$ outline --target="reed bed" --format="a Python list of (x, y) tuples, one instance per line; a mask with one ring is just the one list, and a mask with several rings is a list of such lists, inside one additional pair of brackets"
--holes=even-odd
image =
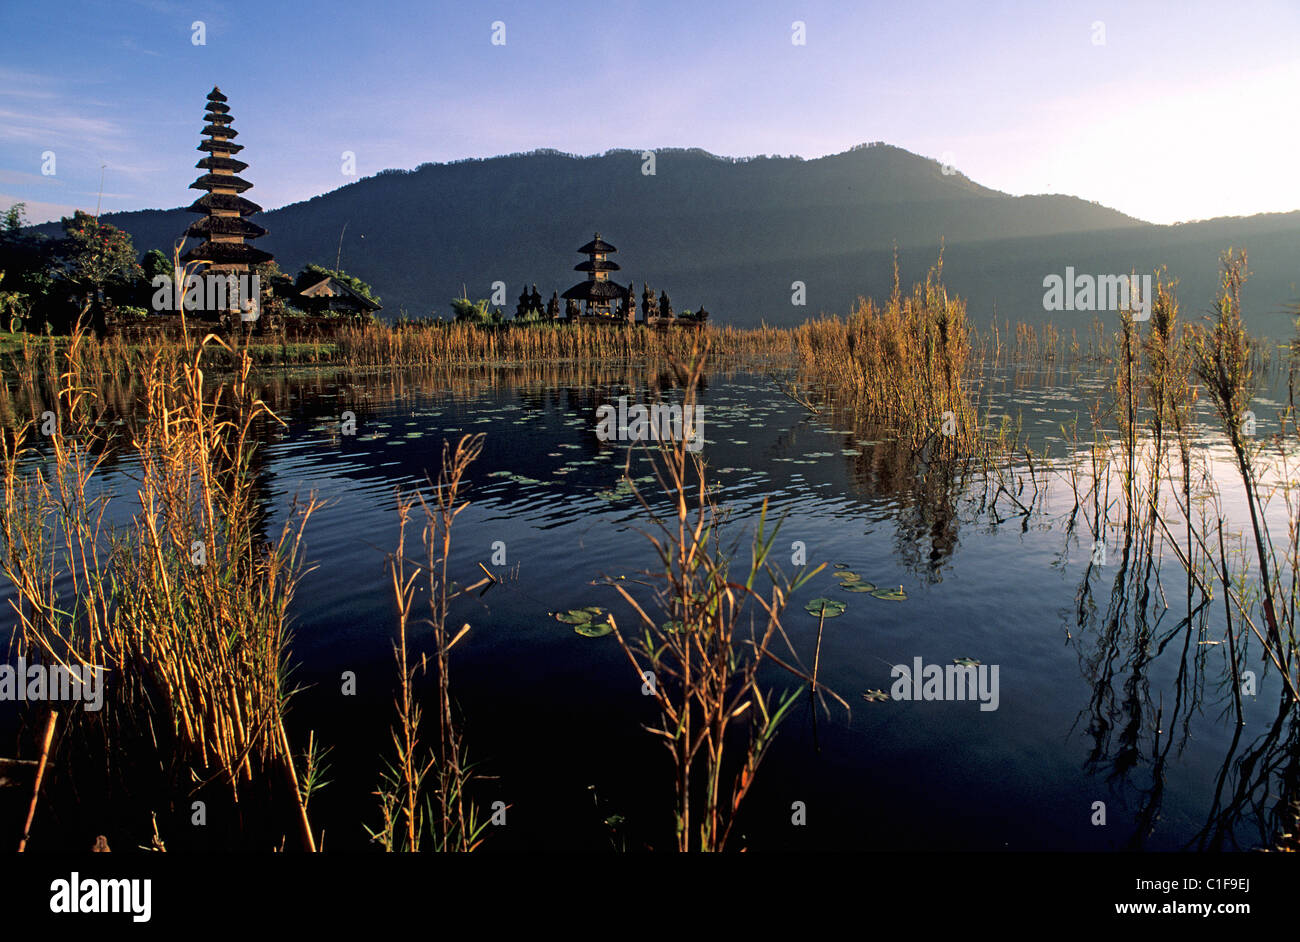
[(977, 375), (964, 301), (950, 297), (942, 283), (942, 258), (906, 296), (900, 288), (896, 265), (893, 293), (884, 306), (863, 298), (847, 320), (832, 318), (809, 322), (795, 329), (802, 374), (840, 400), (852, 403), (855, 410), (868, 420), (893, 427), (914, 443), (939, 439), (950, 452), (971, 452), (979, 438), (979, 426), (972, 387)]
[[(173, 768), (179, 793), (210, 795), (212, 785), (237, 803), (249, 783), (280, 774), (297, 810), (294, 826), (305, 849), (315, 849), (285, 728), (288, 611), (296, 582), (305, 570), (300, 554), (303, 528), (316, 506), (314, 498), (294, 507), (274, 540), (260, 537), (263, 510), (253, 501), (258, 425), (274, 416), (251, 392), (247, 355), (229, 382), (206, 389), (203, 366), (206, 350), (225, 341), (210, 335), (190, 345), (183, 361), (153, 351), (142, 374), (147, 407), (121, 428), (105, 422), (106, 405), (94, 392), (102, 377), (87, 373), (86, 335), (79, 328), (59, 355), (62, 361), (52, 435), (38, 436), (41, 418), (30, 419), (5, 438), (0, 457), (5, 503), (0, 515), (0, 568), (13, 585), (18, 650), (48, 663), (105, 668), (109, 693), (102, 719), (81, 732), (101, 738), (110, 766), (127, 762), (134, 730), (158, 746), (157, 765)], [(100, 486), (97, 474), (112, 449), (131, 452), (140, 468), (130, 522), (110, 524), (112, 496)]]

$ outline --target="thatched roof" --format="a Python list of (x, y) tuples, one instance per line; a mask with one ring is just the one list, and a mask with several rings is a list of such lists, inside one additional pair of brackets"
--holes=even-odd
[(209, 173), (198, 178), (190, 187), (195, 189), (210, 190), (217, 188), (233, 189), (236, 193), (245, 191), (254, 185), (235, 175), (221, 175)]
[(302, 297), (313, 298), (343, 297), (355, 301), (360, 306), (370, 310), (382, 310), (381, 306), (354, 289), (349, 285), (333, 276), (326, 275), (299, 292)]
[(207, 95), (207, 100), (212, 101), (225, 102), (229, 99), (221, 91), (218, 87), (214, 86), (211, 92)]
[(608, 281), (584, 281), (572, 287), (562, 294), (561, 298), (580, 301), (605, 302), (624, 298), (627, 293), (627, 289)]
[(588, 260), (580, 263), (574, 267), (574, 271), (589, 272), (602, 272), (617, 271), (621, 269), (618, 264), (608, 260)]
[(243, 217), (263, 211), (261, 206), (238, 195), (215, 193), (210, 192), (197, 200), (186, 209), (191, 212), (207, 213), (213, 210), (236, 211)]
[(244, 243), (207, 241), (182, 256), (182, 262), (200, 261), (218, 264), (255, 264), (272, 260), (272, 255)]
[(245, 146), (228, 141), (203, 140), (196, 148), (198, 150), (221, 154), (233, 154), (243, 150)]
[(236, 235), (248, 238), (257, 238), (266, 234), (267, 230), (260, 226), (239, 217), (221, 216), (206, 216), (191, 224), (187, 230), (187, 235), (202, 238), (206, 238), (211, 235)]
[(229, 125), (233, 123), (233, 117), (228, 114), (215, 113), (210, 111), (205, 114), (205, 120), (214, 125)]
[(195, 165), (198, 169), (217, 170), (227, 170), (237, 173), (246, 169), (249, 165), (242, 161), (221, 155), (216, 155), (203, 158)]
[(206, 107), (206, 111), (216, 113), (224, 114), (229, 113), (230, 109), (228, 105), (221, 102), (210, 101)]
[(600, 234), (597, 231), (593, 240), (578, 249), (578, 252), (584, 254), (602, 254), (616, 252), (617, 250), (614, 246), (606, 242), (600, 238)]
[(215, 136), (229, 138), (233, 138), (238, 136), (238, 132), (230, 127), (208, 124), (202, 129), (201, 134), (208, 136)]

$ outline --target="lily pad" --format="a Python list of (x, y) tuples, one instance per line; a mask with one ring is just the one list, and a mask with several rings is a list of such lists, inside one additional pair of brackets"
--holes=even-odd
[(590, 623), (594, 614), (584, 609), (576, 609), (565, 612), (553, 614), (557, 620), (566, 624), (575, 625)]
[(834, 563), (833, 568), (837, 570), (845, 570), (849, 568), (849, 564), (845, 563)]
[(839, 617), (845, 610), (848, 604), (823, 597), (819, 597), (808, 602), (804, 609), (814, 616), (822, 616), (826, 618)]
[(961, 657), (959, 658), (954, 658), (953, 663), (960, 666), (969, 667), (979, 666), (982, 663), (978, 660), (967, 657)]
[(869, 702), (887, 701), (891, 699), (890, 695), (879, 689), (865, 691), (863, 698)]
[(907, 601), (907, 596), (901, 586), (897, 589), (877, 589), (871, 593), (874, 598), (891, 601)]
[(860, 575), (857, 573), (846, 571), (839, 571), (834, 574), (837, 579), (841, 580), (841, 582), (856, 582), (861, 579)]
[(612, 633), (614, 629), (611, 623), (607, 621), (597, 622), (586, 622), (575, 625), (574, 630), (579, 635), (592, 638), (605, 636)]
[(874, 583), (858, 580), (854, 581), (845, 581), (840, 583), (840, 588), (847, 592), (858, 593), (873, 593), (878, 590)]

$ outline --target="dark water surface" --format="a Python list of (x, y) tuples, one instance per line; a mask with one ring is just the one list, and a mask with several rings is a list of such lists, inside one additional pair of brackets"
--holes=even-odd
[[(782, 522), (777, 560), (789, 574), (794, 541), (804, 544), (809, 562), (829, 566), (795, 596), (784, 623), (801, 659), (811, 666), (818, 622), (803, 605), (817, 595), (847, 602), (845, 614), (825, 622), (820, 679), (853, 706), (815, 713), (805, 692), (781, 730), (742, 816), (743, 843), (755, 849), (1100, 850), (1254, 846), (1267, 830), (1270, 782), (1242, 774), (1236, 764), (1278, 719), (1278, 685), (1252, 648), (1249, 665), (1260, 674), (1259, 696), (1246, 698), (1244, 729), (1235, 722), (1224, 646), (1199, 642), (1222, 637), (1221, 610), (1187, 631), (1183, 570), (1169, 556), (1145, 615), (1130, 594), (1118, 538), (1107, 565), (1090, 567), (1091, 533), (1069, 520), (1074, 498), (1064, 475), (1037, 468), (1043, 483), (1026, 517), (1005, 496), (995, 503), (978, 470), (920, 469), (907, 449), (801, 408), (766, 375), (713, 372), (702, 395), (706, 459), (728, 517), (726, 542), (739, 542), (737, 566), (747, 570), (750, 535), (764, 498)], [(672, 380), (624, 366), (564, 370), (478, 369), (462, 373), (311, 374), (277, 378), (263, 393), (290, 425), (270, 435), (261, 457), (260, 488), (276, 523), (293, 497), (315, 491), (329, 502), (308, 523), (305, 553), (318, 567), (302, 579), (293, 607), (294, 681), (303, 687), (291, 704), (290, 734), (299, 745), (311, 730), (330, 747), (331, 782), (312, 802), (328, 850), (366, 846), (362, 823), (378, 824), (373, 792), (393, 722), (395, 609), (386, 559), (397, 539), (396, 497), (436, 476), (444, 439), (485, 432), (484, 453), (469, 471), (471, 506), (455, 522), (452, 570), (464, 585), (480, 578), (479, 562), (506, 577), (479, 598), (457, 600), (451, 621), (473, 626), (453, 654), (453, 684), (471, 757), (485, 776), (478, 798), (509, 803), (506, 827), (488, 829), (488, 849), (671, 847), (672, 776), (668, 753), (638, 726), (654, 717), (641, 683), (611, 637), (584, 639), (549, 613), (589, 605), (606, 606), (628, 627), (633, 613), (602, 580), (654, 568), (645, 512), (619, 483), (628, 446), (597, 441), (595, 409), (621, 395), (652, 402)], [(1073, 447), (1060, 427), (1077, 415), (1082, 429), (1102, 380), (1070, 373), (1025, 381), (1009, 372), (988, 382), (996, 414), (1022, 414), (1037, 449), (1062, 460)], [(868, 702), (864, 691), (892, 689), (891, 665), (971, 658), (999, 669), (997, 710), (981, 710), (979, 702)], [(842, 592), (831, 568), (836, 563), (908, 596), (901, 602)], [(668, 512), (639, 455), (630, 472), (657, 511)], [(774, 667), (763, 676), (777, 692), (795, 686), (795, 678)], [(341, 435), (338, 415), (356, 412), (356, 435)], [(411, 637), (415, 655), (430, 648), (423, 625)], [(340, 693), (344, 670), (358, 678), (355, 697)], [(806, 826), (790, 823), (795, 801), (806, 806)], [(1239, 487), (1227, 476), (1221, 482), (1229, 509)], [(506, 566), (491, 565), (496, 543), (504, 543)], [(1095, 802), (1105, 802), (1106, 825), (1094, 825)], [(1007, 472), (1028, 479), (1022, 461)]]

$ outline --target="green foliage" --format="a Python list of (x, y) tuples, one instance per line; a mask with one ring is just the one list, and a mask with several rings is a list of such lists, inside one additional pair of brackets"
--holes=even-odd
[(78, 209), (72, 217), (63, 217), (62, 222), (65, 235), (59, 254), (62, 277), (83, 290), (98, 291), (110, 287), (130, 285), (142, 277), (143, 271), (136, 261), (136, 253), (129, 235), (113, 226), (101, 221)]
[(490, 309), (488, 299), (480, 299), (476, 301), (471, 301), (466, 297), (451, 299), (452, 310), (456, 321), (470, 323), (489, 325), (502, 323), (502, 318), (499, 311)]
[(53, 275), (55, 242), (41, 235), (23, 231), (27, 225), (24, 203), (18, 202), (5, 211), (3, 221), (0, 225), (0, 271), (4, 277), (4, 290), (0, 297), (0, 308), (5, 312), (5, 327), (13, 317), (19, 317), (26, 322), (29, 329), (44, 322), (54, 294), (55, 280)]
[(146, 253), (141, 262), (141, 267), (145, 282), (151, 285), (157, 276), (173, 277), (174, 272), (172, 260), (159, 249), (153, 249)]

